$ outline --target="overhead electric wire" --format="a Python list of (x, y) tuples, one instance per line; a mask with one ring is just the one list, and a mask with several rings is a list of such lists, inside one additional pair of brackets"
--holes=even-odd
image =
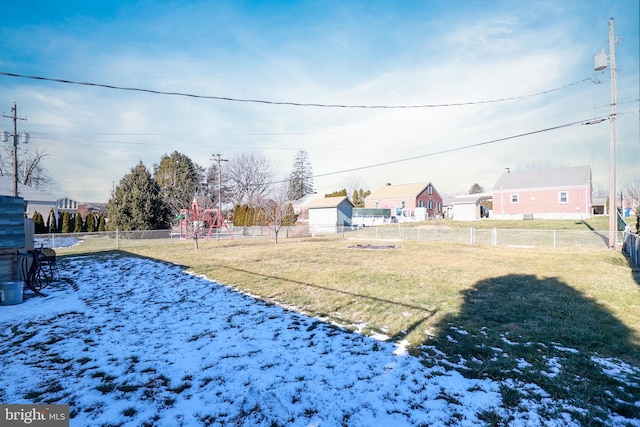
[(300, 107), (338, 108), (353, 109), (412, 109), (433, 108), (454, 107), (522, 100), (530, 97), (539, 96), (557, 91), (588, 81), (594, 81), (591, 77), (556, 88), (532, 94), (513, 97), (501, 98), (491, 100), (473, 101), (453, 103), (428, 104), (406, 105), (359, 105), (339, 104), (305, 103), (282, 101), (274, 101), (254, 99), (246, 99), (218, 96), (201, 95), (179, 92), (173, 92), (132, 87), (126, 87), (106, 84), (76, 81), (64, 79), (25, 75), (0, 71), (0, 75), (11, 77), (54, 82), (77, 85), (98, 87), (117, 90), (141, 92), (155, 94), (227, 101), (235, 102), (293, 106)]
[[(321, 174), (313, 175), (313, 179), (317, 178), (351, 172), (367, 169), (424, 158), (482, 146), (533, 135), (577, 125), (591, 125), (600, 123), (607, 120), (610, 116), (601, 116), (584, 120), (568, 123), (547, 128), (528, 132), (501, 138), (496, 139), (438, 151), (420, 155), (399, 159), (353, 168)], [(286, 180), (282, 181), (274, 181), (274, 183), (288, 182)]]

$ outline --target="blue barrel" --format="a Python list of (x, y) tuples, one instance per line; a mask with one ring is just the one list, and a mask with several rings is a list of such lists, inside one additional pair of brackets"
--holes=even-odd
[(0, 305), (6, 306), (18, 304), (23, 302), (23, 291), (24, 281), (9, 281), (7, 282), (0, 283)]

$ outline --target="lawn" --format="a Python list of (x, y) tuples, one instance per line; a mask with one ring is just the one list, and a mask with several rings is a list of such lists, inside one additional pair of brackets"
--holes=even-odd
[[(439, 365), (458, 370), (470, 378), (487, 378), (502, 382), (503, 400), (516, 408), (523, 398), (532, 399), (542, 393), (575, 406), (572, 416), (585, 425), (611, 424), (609, 413), (628, 419), (640, 419), (640, 279), (640, 269), (631, 266), (622, 254), (611, 251), (563, 251), (402, 241), (395, 248), (371, 250), (362, 242), (331, 238), (317, 239), (284, 239), (277, 245), (268, 240), (200, 241), (200, 250), (194, 251), (192, 241), (175, 241), (161, 245), (151, 243), (126, 249), (131, 253), (174, 263), (267, 301), (283, 305), (359, 332), (410, 345), (410, 352), (427, 366)], [(496, 424), (507, 422), (500, 414), (486, 413), (485, 421)], [(535, 384), (539, 389), (526, 389), (522, 384)], [(618, 367), (614, 376), (609, 366), (610, 362)], [(597, 228), (575, 222), (574, 226)], [(81, 245), (68, 251), (82, 251)]]

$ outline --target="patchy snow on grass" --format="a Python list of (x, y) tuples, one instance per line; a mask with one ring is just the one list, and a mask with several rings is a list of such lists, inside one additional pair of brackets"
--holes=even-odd
[[(29, 296), (22, 304), (0, 307), (1, 364), (0, 393), (1, 403), (69, 403), (72, 416), (71, 425), (172, 426), (401, 426), (434, 425), (478, 426), (496, 413), (515, 426), (544, 425), (570, 426), (579, 424), (562, 410), (557, 420), (542, 419), (540, 413), (553, 413), (549, 407), (559, 403), (537, 397), (519, 399), (516, 408), (504, 404), (499, 382), (465, 378), (458, 371), (437, 366), (429, 367), (407, 353), (405, 343), (383, 342), (262, 301), (202, 277), (185, 273), (179, 266), (136, 257), (112, 255), (64, 257), (61, 272), (62, 280), (47, 288), (44, 297)], [(538, 389), (524, 383), (519, 388), (538, 395)]]

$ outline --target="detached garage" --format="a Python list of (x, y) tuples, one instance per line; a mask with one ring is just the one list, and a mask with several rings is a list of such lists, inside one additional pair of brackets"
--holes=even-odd
[(318, 234), (337, 233), (339, 227), (350, 227), (352, 220), (353, 204), (348, 197), (332, 197), (317, 199), (313, 201), (308, 205), (309, 221), (310, 230), (312, 236)]
[(492, 195), (487, 193), (476, 193), (478, 194), (473, 194), (458, 196), (455, 199), (453, 203), (453, 219), (457, 221), (473, 221), (481, 219), (481, 212), (480, 208), (481, 202), (492, 199)]

